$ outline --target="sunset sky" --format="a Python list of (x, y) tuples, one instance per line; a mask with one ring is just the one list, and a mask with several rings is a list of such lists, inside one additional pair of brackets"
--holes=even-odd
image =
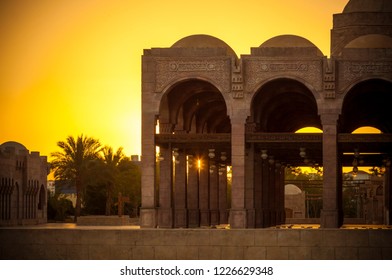
[(320, 48), (324, 55), (329, 56), (330, 36), (333, 14), (342, 12), (348, 0), (236, 0), (202, 0), (194, 1), (171, 0), (0, 0), (0, 125), (0, 143), (13, 140), (22, 143), (31, 151), (39, 151), (45, 156), (57, 150), (56, 143), (70, 135), (76, 136), (82, 134), (97, 138), (105, 145), (109, 145), (116, 149), (123, 145), (126, 155), (141, 154), (141, 57), (143, 50), (153, 47), (169, 47), (178, 40), (191, 34), (207, 34), (220, 38), (232, 47), (238, 55), (250, 53), (250, 47), (256, 47), (273, 36), (285, 34), (294, 34), (307, 38)]

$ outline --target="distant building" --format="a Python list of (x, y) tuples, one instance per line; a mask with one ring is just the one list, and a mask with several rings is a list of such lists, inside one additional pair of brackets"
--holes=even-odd
[(38, 224), (47, 222), (47, 177), (49, 168), (46, 156), (40, 156), (39, 152), (29, 152), (26, 147), (19, 143), (15, 142), (5, 142), (0, 147), (0, 226), (17, 225)]

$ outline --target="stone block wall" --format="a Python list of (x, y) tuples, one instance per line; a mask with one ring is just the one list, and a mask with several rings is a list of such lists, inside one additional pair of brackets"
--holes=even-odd
[(230, 230), (216, 229), (212, 230), (202, 229), (145, 229), (135, 230), (118, 227), (109, 229), (88, 227), (63, 229), (32, 228), (0, 228), (0, 259), (53, 259), (57, 260), (66, 259), (76, 260), (123, 259), (147, 260), (188, 259), (239, 259), (304, 260), (383, 259), (392, 259), (392, 230), (382, 230), (306, 229), (234, 229)]

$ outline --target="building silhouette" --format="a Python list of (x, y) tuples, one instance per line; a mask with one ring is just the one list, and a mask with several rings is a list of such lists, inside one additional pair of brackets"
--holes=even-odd
[(19, 143), (15, 142), (6, 142), (0, 145), (0, 226), (40, 224), (47, 222), (47, 177), (49, 169), (46, 156), (40, 156), (39, 152), (29, 152), (26, 147)]

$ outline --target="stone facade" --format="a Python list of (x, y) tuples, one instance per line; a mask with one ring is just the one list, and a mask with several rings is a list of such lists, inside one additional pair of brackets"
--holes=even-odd
[(40, 156), (39, 152), (30, 152), (22, 145), (15, 142), (5, 142), (0, 147), (0, 226), (39, 224), (47, 222), (47, 177), (49, 169), (46, 156)]
[[(354, 151), (359, 151), (363, 163), (370, 166), (386, 166), (383, 208), (385, 224), (390, 224), (392, 212), (390, 158), (392, 154), (392, 115), (390, 110), (392, 86), (392, 9), (389, 1), (351, 0), (342, 13), (333, 16), (334, 24), (331, 34), (331, 58), (326, 57), (310, 40), (294, 35), (284, 35), (271, 38), (258, 47), (251, 48), (250, 54), (238, 57), (228, 45), (219, 39), (205, 35), (194, 35), (181, 39), (169, 48), (154, 48), (145, 50), (142, 59), (142, 194), (141, 227), (194, 227), (230, 223), (232, 228), (267, 227), (285, 223), (284, 197), (284, 168), (288, 166), (313, 165), (322, 166), (324, 171), (321, 227), (336, 228), (343, 224), (342, 191), (342, 166), (352, 166)], [(378, 135), (352, 135), (353, 130), (363, 126), (371, 126), (383, 131)], [(294, 134), (298, 129), (311, 126), (321, 129), (323, 134)]]
[(177, 229), (122, 229), (125, 227), (104, 227), (49, 228), (37, 227), (28, 227), (0, 228), (0, 259), (9, 260), (136, 260), (244, 260), (346, 260), (392, 260), (392, 230), (382, 229), (273, 229), (239, 229), (233, 230)]

